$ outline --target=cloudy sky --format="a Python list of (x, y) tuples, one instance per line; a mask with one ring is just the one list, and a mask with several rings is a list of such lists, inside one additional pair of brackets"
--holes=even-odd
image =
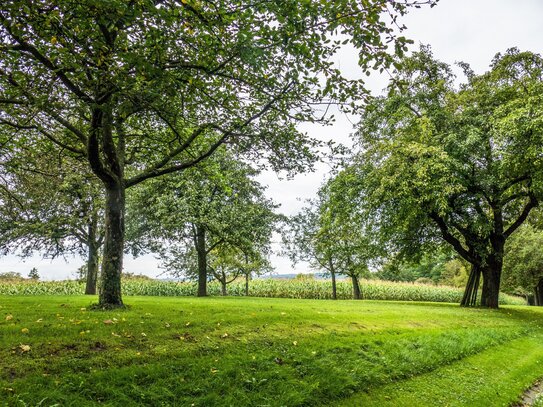
[[(511, 47), (543, 53), (543, 0), (440, 0), (439, 5), (431, 9), (427, 7), (411, 11), (402, 21), (408, 28), (404, 35), (415, 41), (413, 48), (417, 48), (419, 44), (431, 44), (435, 57), (452, 65), (457, 61), (468, 62), (478, 74), (486, 71), (493, 56), (498, 52), (502, 52)], [(285, 180), (272, 173), (263, 174), (260, 178), (261, 183), (268, 185), (268, 195), (281, 205), (281, 211), (288, 215), (296, 213), (303, 205), (303, 201), (313, 196), (321, 183), (326, 178), (329, 168), (323, 163), (313, 173), (300, 175), (291, 180)], [(13, 271), (26, 275), (32, 267), (37, 267), (41, 277), (46, 280), (68, 278), (73, 277), (75, 270), (83, 263), (83, 259), (73, 258), (51, 261), (34, 257), (23, 261), (15, 257), (8, 256), (0, 259), (0, 272)], [(348, 142), (356, 118), (338, 114), (334, 125), (329, 127), (307, 126), (302, 128), (313, 136), (323, 139), (332, 139), (342, 142)], [(125, 263), (125, 271), (155, 276), (160, 273), (157, 262), (151, 255), (134, 260), (127, 256)], [(352, 50), (346, 49), (338, 57), (338, 63), (345, 74), (355, 77), (360, 75), (356, 64), (357, 56)], [(368, 86), (374, 94), (378, 94), (386, 85), (387, 77), (375, 75), (367, 81)], [(294, 272), (288, 260), (275, 256), (272, 260), (277, 272), (282, 273)], [(296, 272), (307, 272), (306, 264), (297, 265)]]

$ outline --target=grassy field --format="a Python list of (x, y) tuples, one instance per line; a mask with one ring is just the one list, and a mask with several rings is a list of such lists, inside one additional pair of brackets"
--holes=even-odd
[[(448, 302), (459, 303), (464, 292), (463, 288), (425, 284), (393, 282), (378, 280), (361, 280), (362, 298), (374, 300), (413, 301)], [(250, 282), (249, 296), (257, 297), (318, 299), (330, 299), (332, 294), (330, 281), (319, 280), (277, 279), (258, 279)], [(18, 282), (0, 282), (0, 295), (44, 295), (48, 294), (59, 295), (76, 295), (84, 293), (84, 284), (76, 281), (62, 281), (38, 282), (26, 280)], [(173, 282), (153, 280), (127, 279), (123, 284), (123, 294), (133, 296), (194, 296), (197, 290), (197, 285), (193, 282)], [(350, 281), (340, 280), (337, 285), (337, 294), (339, 299), (352, 299), (352, 286)], [(238, 281), (228, 285), (228, 294), (235, 296), (245, 296), (245, 281)], [(524, 298), (500, 294), (500, 304), (509, 305), (524, 305), (526, 302)], [(208, 293), (213, 296), (220, 295), (220, 286), (217, 282), (208, 283)]]
[(96, 299), (82, 296), (0, 296), (0, 401), (6, 405), (35, 406), (82, 406), (89, 405), (270, 406), (359, 405), (370, 406), (431, 406), (435, 405), (506, 406), (517, 399), (521, 392), (543, 374), (543, 309), (509, 306), (497, 311), (466, 309), (450, 304), (362, 301), (330, 301), (248, 298), (201, 298), (131, 297), (126, 299), (131, 308), (120, 311), (90, 311), (89, 304)]

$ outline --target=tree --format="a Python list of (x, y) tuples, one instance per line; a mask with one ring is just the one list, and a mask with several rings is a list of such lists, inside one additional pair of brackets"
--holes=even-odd
[(342, 0), (331, 2), (300, 1), (261, 2), (142, 0), (81, 1), (49, 0), (38, 2), (11, 0), (2, 5), (0, 12), (0, 122), (17, 132), (24, 129), (30, 139), (42, 137), (81, 157), (102, 182), (105, 195), (105, 234), (99, 302), (102, 306), (122, 306), (121, 277), (124, 245), (125, 190), (148, 179), (187, 169), (212, 155), (219, 146), (226, 143), (236, 146), (239, 152), (259, 159), (267, 158), (275, 169), (302, 170), (313, 156), (309, 148), (315, 143), (295, 128), (297, 122), (318, 121), (323, 115), (314, 108), (324, 102), (348, 103), (351, 95), (364, 92), (363, 81), (347, 81), (330, 61), (343, 40), (360, 49), (359, 60), (363, 70), (389, 65), (391, 58), (386, 44), (392, 41), (396, 54), (405, 51), (406, 38), (394, 36), (393, 25), (387, 26), (382, 18), (389, 15), (393, 22), (411, 6), (433, 1)]
[(349, 186), (349, 173), (344, 172), (324, 184), (319, 190), (317, 199), (308, 202), (309, 205), (298, 214), (292, 217), (289, 222), (289, 228), (283, 236), (283, 241), (292, 261), (308, 261), (312, 267), (328, 272), (332, 279), (332, 298), (337, 299), (336, 284), (336, 274), (343, 274), (350, 277), (353, 285), (353, 297), (359, 300), (362, 296), (359, 281), (360, 277), (368, 273), (368, 265), (377, 255), (376, 250), (365, 236), (363, 224), (359, 222), (356, 212), (350, 210), (354, 202), (347, 190)]
[(318, 270), (323, 270), (330, 275), (332, 284), (332, 299), (337, 299), (337, 288), (336, 284), (337, 272), (337, 266), (335, 260), (335, 255), (333, 246), (334, 238), (328, 231), (321, 227), (319, 221), (321, 220), (318, 213), (319, 205), (317, 201), (308, 201), (308, 206), (305, 207), (297, 214), (288, 219), (287, 226), (282, 235), (285, 250), (294, 264), (303, 261), (309, 262), (311, 267)]
[(361, 152), (350, 170), (356, 172), (361, 205), (360, 210), (374, 227), (373, 234), (392, 252), (415, 252), (428, 245), (438, 246), (445, 241), (472, 266), (462, 305), (475, 305), (480, 275), (483, 279), (481, 305), (497, 309), (505, 242), (524, 221), (542, 197), (542, 165), (538, 158), (543, 147), (543, 103), (542, 60), (539, 55), (512, 49), (495, 57), (489, 72), (476, 76), (466, 64), (462, 65), (469, 80), (458, 89), (454, 88), (454, 77), (449, 66), (434, 59), (428, 47), (401, 61), (388, 90), (388, 95), (377, 98), (366, 107), (358, 132)]
[(249, 278), (251, 273), (269, 269), (267, 258), (270, 252), (271, 239), (278, 216), (273, 212), (277, 205), (264, 196), (264, 188), (253, 179), (258, 173), (246, 164), (236, 159), (223, 147), (212, 158), (182, 175), (171, 176), (167, 179), (151, 182), (135, 190), (129, 212), (131, 216), (129, 227), (130, 240), (139, 243), (135, 250), (148, 250), (160, 253), (164, 268), (172, 274), (198, 280), (198, 296), (207, 296), (207, 281), (212, 275), (225, 287), (230, 280), (242, 275)]
[[(16, 253), (25, 258), (39, 251), (45, 258), (54, 258), (68, 254), (87, 255), (86, 270), (86, 294), (96, 294), (99, 251), (103, 241), (103, 199), (98, 181), (80, 162), (60, 151), (53, 145), (41, 142), (32, 144), (32, 148), (4, 149), (0, 154), (0, 248), (3, 253)], [(56, 155), (54, 161), (49, 158)]]
[(30, 271), (28, 277), (33, 280), (38, 281), (40, 278), (37, 268), (33, 267)]
[(543, 233), (529, 224), (525, 224), (516, 231), (506, 245), (504, 263), (504, 287), (506, 291), (516, 294), (522, 294), (529, 297), (533, 294), (534, 304), (539, 306), (543, 306), (543, 254), (541, 250), (543, 243)]
[(207, 268), (209, 272), (221, 285), (221, 295), (227, 296), (227, 285), (233, 282), (244, 275), (245, 278), (245, 295), (249, 296), (249, 279), (252, 273), (262, 274), (273, 270), (267, 258), (255, 253), (251, 257), (235, 246), (229, 245), (221, 245), (209, 253)]

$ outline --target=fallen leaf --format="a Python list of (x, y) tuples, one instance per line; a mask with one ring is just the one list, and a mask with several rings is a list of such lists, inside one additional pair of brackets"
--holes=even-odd
[(224, 339), (228, 337), (229, 336), (228, 333), (223, 333), (225, 334), (221, 335), (221, 338)]
[(297, 346), (298, 342), (296, 341), (294, 341), (292, 342), (294, 346)]
[(19, 347), (20, 348), (22, 352), (29, 352), (31, 349), (32, 348), (28, 345), (21, 344)]
[(7, 315), (5, 318), (6, 321), (9, 321), (13, 319), (13, 315), (9, 314), (11, 315)]
[(114, 324), (114, 321), (113, 321), (109, 319), (108, 320), (104, 320), (103, 323), (107, 325)]
[(29, 333), (29, 329), (28, 328), (25, 328), (21, 329), (21, 331), (24, 335), (25, 334)]

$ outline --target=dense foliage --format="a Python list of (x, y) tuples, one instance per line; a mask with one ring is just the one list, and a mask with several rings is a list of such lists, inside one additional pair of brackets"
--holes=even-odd
[(513, 293), (526, 295), (535, 305), (543, 306), (543, 232), (528, 224), (521, 227), (512, 237), (506, 246), (506, 252), (504, 266), (504, 291)]
[(3, 3), (0, 14), (0, 119), (4, 147), (13, 148), (44, 139), (79, 157), (101, 181), (105, 198), (105, 235), (101, 276), (100, 302), (105, 306), (122, 306), (120, 281), (124, 248), (125, 190), (148, 179), (187, 169), (211, 156), (220, 145), (227, 144), (238, 152), (259, 161), (267, 160), (275, 169), (304, 170), (315, 157), (312, 149), (317, 143), (296, 128), (296, 123), (329, 119), (316, 109), (321, 103), (349, 104), (355, 96), (363, 99), (365, 92), (363, 81), (345, 79), (332, 61), (342, 42), (351, 43), (359, 50), (359, 62), (364, 71), (390, 65), (392, 59), (387, 44), (392, 43), (395, 53), (403, 54), (407, 40), (394, 34), (394, 23), (397, 16), (405, 13), (409, 6), (436, 2), (367, 0), (253, 2), (249, 1), (141, 1), (49, 0), (37, 2), (11, 0)]
[(389, 253), (416, 254), (431, 246), (435, 247), (447, 243), (472, 266), (462, 305), (471, 305), (476, 303), (479, 278), (483, 277), (482, 305), (494, 308), (498, 303), (505, 242), (524, 221), (543, 196), (543, 166), (539, 158), (543, 145), (543, 61), (539, 55), (512, 49), (495, 57), (488, 72), (481, 75), (474, 75), (467, 65), (463, 65), (468, 80), (457, 89), (450, 66), (434, 59), (429, 49), (425, 47), (405, 59), (394, 75), (386, 95), (372, 100), (366, 108), (357, 134), (360, 152), (351, 166), (338, 176), (339, 183), (347, 176), (350, 180), (351, 201), (357, 202), (361, 218), (373, 228), (372, 235)]
[(271, 249), (271, 239), (279, 217), (273, 212), (278, 206), (265, 196), (265, 188), (254, 179), (258, 173), (252, 167), (236, 158), (226, 150), (221, 148), (210, 159), (196, 167), (189, 169), (183, 174), (173, 174), (165, 179), (154, 180), (135, 189), (130, 196), (128, 233), (134, 252), (149, 251), (157, 253), (164, 269), (169, 275), (190, 280), (198, 280), (198, 296), (207, 296), (206, 281), (212, 277), (220, 282), (226, 295), (226, 285), (242, 275), (249, 279), (252, 274), (261, 274), (272, 269), (268, 260)]

